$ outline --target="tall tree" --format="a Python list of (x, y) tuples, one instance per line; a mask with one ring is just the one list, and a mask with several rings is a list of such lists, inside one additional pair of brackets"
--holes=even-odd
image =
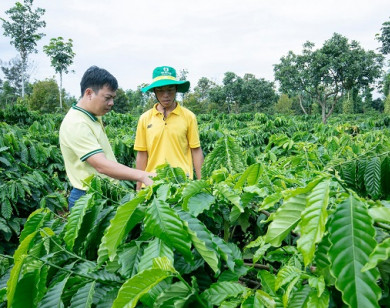
[(275, 78), (281, 84), (281, 90), (285, 93), (299, 95), (305, 93), (321, 106), (322, 122), (325, 123), (334, 111), (335, 106), (346, 91), (354, 89), (365, 90), (371, 86), (382, 74), (383, 56), (372, 51), (366, 51), (360, 47), (359, 43), (355, 41), (349, 42), (347, 38), (335, 33), (332, 38), (326, 41), (321, 49), (313, 50), (314, 44), (310, 42), (304, 43), (302, 55), (297, 55), (290, 51), (287, 56), (281, 58), (281, 63), (274, 66)]
[(11, 8), (5, 12), (10, 17), (10, 21), (0, 18), (3, 23), (4, 35), (11, 38), (11, 43), (19, 53), (22, 63), (22, 96), (24, 99), (25, 91), (25, 76), (28, 60), (28, 55), (34, 52), (37, 53), (37, 41), (41, 39), (45, 34), (37, 32), (39, 29), (46, 26), (45, 21), (40, 20), (46, 11), (42, 8), (32, 9), (33, 0), (24, 0), (24, 4), (16, 2), (14, 7)]
[(75, 55), (72, 49), (73, 47), (73, 43), (72, 39), (68, 39), (66, 43), (62, 37), (57, 38), (51, 38), (49, 45), (45, 45), (43, 48), (44, 52), (50, 57), (51, 61), (51, 65), (55, 70), (55, 72), (59, 74), (60, 80), (59, 92), (60, 94), (59, 99), (60, 97), (60, 109), (62, 109), (62, 79), (63, 73), (68, 74), (68, 67), (73, 63), (73, 59)]
[[(0, 63), (1, 69), (5, 77), (5, 80), (7, 80), (10, 86), (15, 89), (15, 94), (18, 94), (18, 96), (21, 96), (22, 90), (22, 62), (20, 58), (16, 57), (7, 62), (2, 62)], [(25, 70), (25, 81), (29, 80), (28, 66)]]
[(376, 38), (382, 45), (380, 49), (381, 52), (386, 55), (389, 54), (390, 54), (390, 20), (385, 22), (382, 25), (381, 32), (380, 34), (376, 34)]

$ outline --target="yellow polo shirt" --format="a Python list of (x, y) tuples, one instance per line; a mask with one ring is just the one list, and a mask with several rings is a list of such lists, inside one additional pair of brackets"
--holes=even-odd
[(75, 105), (68, 111), (61, 124), (59, 134), (60, 146), (64, 161), (67, 175), (73, 187), (85, 190), (86, 188), (82, 181), (86, 178), (93, 174), (99, 174), (99, 176), (108, 177), (97, 172), (86, 160), (93, 155), (99, 153), (104, 153), (107, 159), (117, 162), (105, 132), (102, 122), (101, 117), (98, 117)]
[(168, 163), (173, 167), (181, 167), (192, 180), (193, 176), (193, 168), (191, 148), (196, 148), (200, 147), (200, 142), (196, 117), (188, 108), (181, 107), (178, 102), (176, 107), (168, 116), (164, 121), (163, 114), (158, 111), (155, 104), (153, 108), (142, 114), (138, 122), (134, 149), (138, 151), (147, 151), (148, 155), (148, 159), (146, 171), (150, 172), (154, 172), (157, 166)]

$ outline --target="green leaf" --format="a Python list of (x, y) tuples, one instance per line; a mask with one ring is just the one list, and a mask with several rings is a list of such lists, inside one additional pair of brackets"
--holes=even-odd
[(151, 241), (145, 249), (138, 265), (138, 272), (140, 272), (153, 266), (153, 259), (159, 257), (164, 257), (162, 256), (168, 257), (169, 261), (170, 259), (173, 264), (174, 258), (174, 254), (171, 248), (164, 242), (158, 238), (155, 238), (155, 239)]
[(51, 213), (49, 209), (38, 209), (31, 213), (26, 222), (20, 236), (20, 242), (21, 242), (30, 234), (34, 232), (39, 230), (39, 228), (41, 228), (44, 223), (51, 219)]
[(329, 202), (330, 184), (330, 180), (325, 180), (317, 185), (308, 196), (306, 200), (307, 204), (305, 209), (301, 215), (301, 220), (299, 224), (301, 235), (297, 242), (297, 247), (303, 256), (305, 266), (308, 266), (312, 261), (315, 252), (316, 244), (320, 242), (323, 236), (328, 216), (327, 209)]
[(151, 268), (153, 269), (148, 269), (136, 275), (129, 279), (122, 285), (114, 302), (112, 308), (124, 308), (135, 307), (142, 296), (146, 293), (153, 287), (163, 280), (172, 275), (172, 273), (168, 271), (163, 270), (156, 268)]
[(271, 296), (267, 293), (261, 290), (256, 290), (255, 296), (265, 307), (270, 308), (275, 308), (276, 306), (275, 300), (274, 300), (272, 296)]
[(98, 254), (98, 265), (100, 265), (106, 261), (107, 255), (112, 262), (116, 256), (118, 247), (123, 241), (127, 236), (134, 226), (141, 221), (145, 214), (137, 207), (146, 199), (142, 196), (134, 199), (119, 206), (114, 217), (110, 222), (110, 225), (106, 229), (102, 238), (101, 243), (99, 247)]
[(232, 249), (228, 246), (224, 240), (212, 234), (211, 234), (213, 242), (214, 243), (216, 244), (218, 253), (219, 253), (222, 259), (226, 262), (229, 269), (233, 272), (235, 271), (235, 265), (233, 253)]
[(365, 186), (368, 193), (373, 199), (376, 199), (380, 197), (381, 193), (381, 162), (379, 157), (372, 157), (367, 163), (365, 171), (364, 180)]
[(118, 250), (118, 262), (120, 266), (121, 264), (121, 268), (119, 271), (120, 274), (125, 277), (131, 277), (137, 273), (138, 265), (140, 260), (140, 256), (142, 251), (139, 244), (138, 244), (134, 241), (131, 242), (121, 246)]
[(187, 260), (192, 260), (193, 256), (191, 250), (191, 243), (189, 235), (185, 229), (182, 221), (174, 210), (165, 202), (154, 198), (152, 202), (147, 209), (144, 222), (145, 224), (145, 232), (146, 232), (159, 238), (172, 247), (176, 248)]
[(10, 219), (12, 214), (12, 207), (10, 202), (8, 198), (6, 198), (1, 204), (1, 212), (2, 216), (6, 219)]
[(183, 221), (189, 235), (194, 246), (199, 253), (216, 274), (219, 273), (219, 259), (216, 250), (216, 246), (212, 239), (210, 231), (205, 227), (203, 223), (196, 218), (190, 215), (189, 213), (180, 210), (176, 213), (178, 213), (180, 217)]
[(389, 223), (390, 221), (390, 208), (388, 207), (379, 207), (374, 206), (376, 207), (370, 207), (368, 211), (370, 216), (372, 217), (375, 222)]
[(236, 206), (241, 213), (245, 212), (241, 204), (241, 200), (239, 194), (236, 192), (230, 187), (225, 183), (221, 182), (223, 183), (219, 183), (214, 186), (217, 191), (226, 199), (231, 202), (234, 206)]
[(76, 294), (72, 297), (71, 302), (70, 308), (79, 308), (83, 307), (87, 308), (91, 307), (93, 299), (93, 296), (95, 292), (95, 287), (96, 283), (94, 280), (93, 282), (89, 282), (84, 285), (84, 286), (77, 290)]
[(288, 303), (290, 299), (290, 295), (300, 278), (301, 277), (297, 276), (290, 281), (282, 297), (284, 307), (287, 307)]
[(209, 289), (207, 289), (201, 294), (201, 298), (205, 300), (209, 304), (215, 305), (219, 305), (225, 300), (229, 298), (233, 298), (247, 291), (247, 289), (242, 285), (238, 283), (234, 282), (222, 281), (224, 282), (220, 282), (212, 284)]
[(64, 239), (66, 246), (69, 250), (73, 250), (74, 245), (79, 233), (84, 217), (87, 211), (94, 204), (92, 203), (93, 195), (91, 194), (86, 194), (79, 199), (73, 207), (68, 218), (68, 220), (65, 226), (65, 232)]
[(170, 307), (169, 304), (173, 307), (177, 307), (173, 305), (183, 304), (187, 301), (188, 297), (192, 295), (191, 290), (181, 281), (178, 282), (171, 285), (160, 294), (157, 298), (154, 304), (154, 307)]
[(205, 158), (204, 162), (202, 166), (202, 176), (209, 177), (213, 171), (221, 168), (222, 167), (226, 168), (230, 174), (234, 174), (242, 171), (245, 167), (244, 156), (237, 142), (232, 137), (225, 135), (219, 139), (216, 143), (214, 148)]
[(318, 296), (314, 289), (312, 290), (309, 296), (309, 299), (307, 303), (307, 307), (326, 308), (328, 308), (330, 299), (329, 293), (326, 289), (321, 295), (322, 296)]
[(14, 265), (11, 271), (9, 279), (7, 283), (7, 301), (9, 306), (11, 306), (13, 302), (15, 292), (19, 279), (21, 272), (22, 267), (27, 256), (28, 251), (34, 239), (37, 232), (33, 232), (24, 239), (18, 247), (13, 256), (14, 260)]
[(260, 270), (258, 274), (260, 277), (261, 282), (263, 290), (272, 295), (272, 296), (276, 296), (276, 285), (275, 287), (276, 281), (276, 277), (269, 272), (265, 270)]
[(343, 179), (349, 187), (355, 188), (356, 182), (356, 169), (357, 169), (356, 165), (356, 161), (351, 161), (353, 162), (348, 162), (342, 165), (341, 170), (341, 174)]
[(301, 213), (304, 209), (306, 205), (306, 195), (298, 195), (285, 200), (275, 213), (271, 214), (270, 218), (272, 221), (268, 228), (265, 238), (266, 242), (271, 244), (276, 247), (280, 246), (283, 240), (297, 224), (301, 217)]
[(188, 201), (191, 197), (200, 193), (204, 191), (204, 189), (210, 187), (209, 183), (203, 180), (197, 180), (195, 181), (190, 181), (185, 187), (182, 192), (183, 204), (183, 209), (187, 211), (188, 209)]
[(368, 261), (362, 269), (362, 272), (369, 270), (376, 267), (380, 262), (388, 260), (390, 257), (390, 238), (388, 238), (376, 246), (374, 250), (370, 256)]
[(54, 308), (56, 307), (60, 308), (64, 307), (63, 303), (61, 299), (61, 295), (63, 294), (65, 286), (68, 280), (69, 276), (70, 275), (67, 275), (61, 280), (54, 285), (52, 285), (39, 303), (37, 308)]
[(270, 195), (265, 198), (264, 199), (260, 207), (259, 206), (259, 210), (266, 210), (272, 207), (278, 202), (283, 198), (283, 196), (281, 192), (277, 192), (275, 193)]
[(331, 269), (336, 280), (335, 287), (342, 292), (343, 302), (353, 307), (378, 307), (378, 301), (381, 295), (381, 291), (376, 282), (379, 276), (378, 269), (372, 269), (365, 272), (361, 272), (363, 265), (367, 263), (370, 255), (373, 251), (376, 245), (375, 237), (375, 230), (372, 225), (372, 222), (365, 205), (353, 196), (349, 195), (338, 207), (329, 226), (331, 247), (329, 251), (329, 256), (331, 263)]
[[(309, 299), (309, 295), (311, 291), (311, 289), (309, 285), (304, 285), (302, 288), (293, 294), (289, 302), (289, 306), (287, 307), (308, 307), (307, 304), (307, 303)], [(313, 308), (317, 306), (312, 306)]]
[(263, 172), (263, 166), (259, 162), (248, 167), (240, 177), (236, 184), (234, 188), (237, 189), (242, 188), (247, 182), (248, 186), (249, 186), (257, 184), (260, 177)]
[(284, 266), (284, 267), (280, 269), (277, 275), (275, 282), (275, 289), (276, 291), (284, 285), (293, 281), (297, 276), (298, 278), (301, 274), (301, 270), (293, 266)]
[(204, 212), (205, 210), (209, 210), (211, 205), (215, 202), (215, 197), (208, 193), (202, 192), (195, 195), (190, 198), (189, 199), (187, 204), (188, 210), (192, 215), (196, 217), (200, 214)]
[(30, 308), (36, 307), (38, 292), (38, 288), (37, 290), (39, 279), (39, 270), (35, 269), (34, 271), (28, 272), (24, 274), (18, 282), (16, 286), (15, 294), (13, 299), (12, 306), (14, 308), (25, 308), (32, 307)]
[(390, 156), (386, 156), (383, 160), (381, 166), (381, 176), (382, 190), (385, 195), (390, 195)]

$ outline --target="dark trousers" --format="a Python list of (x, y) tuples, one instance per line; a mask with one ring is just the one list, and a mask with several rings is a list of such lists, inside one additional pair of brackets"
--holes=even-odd
[(86, 194), (86, 191), (75, 188), (72, 188), (70, 195), (68, 199), (68, 206), (69, 210), (73, 207), (76, 201), (81, 197)]

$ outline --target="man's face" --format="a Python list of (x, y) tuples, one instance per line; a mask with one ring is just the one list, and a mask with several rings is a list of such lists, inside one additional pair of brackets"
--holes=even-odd
[(165, 108), (172, 106), (174, 104), (177, 90), (175, 85), (170, 85), (168, 86), (158, 87), (154, 89), (154, 92), (157, 98), (161, 105)]
[(109, 112), (112, 108), (114, 104), (114, 99), (116, 95), (116, 91), (110, 90), (112, 89), (107, 86), (103, 86), (96, 94), (92, 89), (90, 94), (91, 96), (91, 102), (90, 106), (92, 111), (96, 116), (102, 116)]

